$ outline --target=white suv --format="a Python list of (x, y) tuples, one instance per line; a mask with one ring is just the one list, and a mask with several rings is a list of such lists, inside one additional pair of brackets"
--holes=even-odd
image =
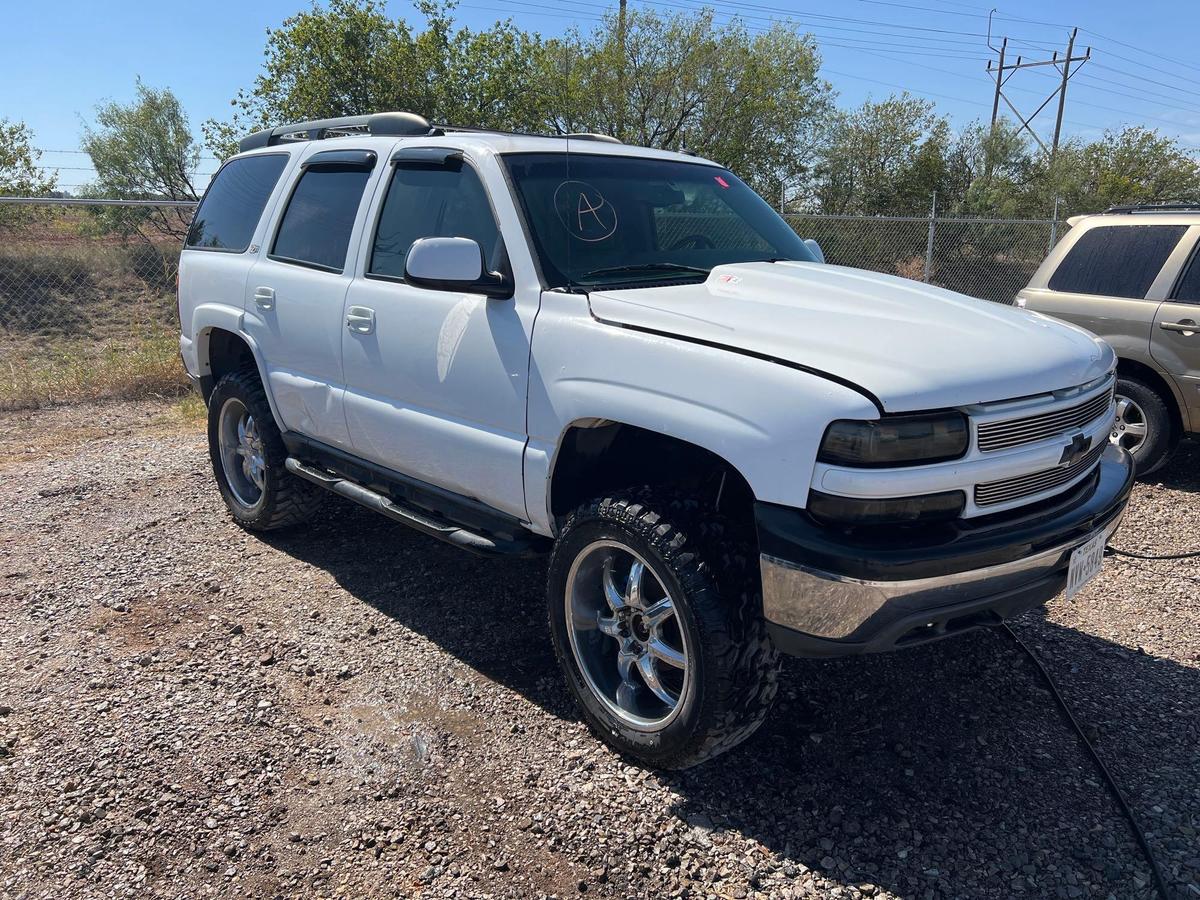
[(209, 439), (216, 481), (235, 520), (251, 529), (299, 524), (329, 490), (466, 550), (495, 555), (549, 552), (548, 611), (557, 655), (586, 720), (605, 741), (649, 765), (684, 768), (734, 746), (762, 722), (775, 692), (779, 653), (834, 655), (889, 650), (998, 622), (1079, 585), (1099, 569), (1102, 547), (1123, 513), (1133, 477), (1127, 452), (1107, 441), (1113, 418), (1114, 354), (1106, 344), (1074, 326), (901, 279), (828, 264), (727, 168), (688, 155), (631, 147), (597, 136), (544, 137), (437, 127), (408, 113), (288, 125), (249, 136), (214, 179), (196, 215), (180, 264), (181, 349), (187, 369), (209, 405)]

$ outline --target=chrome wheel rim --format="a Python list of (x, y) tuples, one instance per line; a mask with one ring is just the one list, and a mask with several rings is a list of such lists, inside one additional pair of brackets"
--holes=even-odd
[(238, 503), (247, 508), (252, 508), (261, 501), (265, 487), (266, 464), (262, 438), (256, 422), (242, 401), (232, 398), (225, 402), (220, 411), (218, 425), (218, 438), (222, 467), (231, 492)]
[(1146, 416), (1142, 407), (1129, 397), (1116, 395), (1116, 415), (1109, 441), (1133, 453), (1144, 443), (1148, 435), (1148, 426)]
[(676, 717), (688, 692), (691, 679), (691, 654), (686, 631), (682, 626), (675, 600), (645, 560), (625, 543), (603, 539), (587, 546), (578, 554), (568, 574), (565, 598), (567, 631), (575, 661), (593, 695), (622, 723), (641, 731), (659, 731)]

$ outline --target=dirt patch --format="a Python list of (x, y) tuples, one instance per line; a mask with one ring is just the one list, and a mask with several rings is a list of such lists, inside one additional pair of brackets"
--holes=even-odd
[[(757, 736), (730, 754), (689, 772), (663, 776), (630, 765), (600, 744), (577, 720), (555, 667), (544, 620), (542, 563), (476, 560), (347, 504), (332, 502), (310, 528), (262, 539), (230, 524), (212, 482), (201, 424), (172, 405), (143, 401), (0, 415), (0, 828), (5, 840), (0, 895), (157, 895), (517, 897), (592, 895), (615, 897), (1150, 897), (1149, 872), (1125, 823), (1023, 657), (998, 634), (983, 632), (897, 654), (858, 659), (789, 661), (775, 710)], [(1200, 561), (1145, 563), (1109, 559), (1101, 577), (1070, 604), (1060, 598), (1014, 625), (1044, 658), (1133, 800), (1180, 896), (1200, 888)], [(1157, 483), (1139, 486), (1117, 544), (1155, 553), (1194, 547), (1200, 449), (1190, 444)]]

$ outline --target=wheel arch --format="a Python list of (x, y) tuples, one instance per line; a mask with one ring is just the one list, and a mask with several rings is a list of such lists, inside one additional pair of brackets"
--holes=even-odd
[(568, 513), (582, 503), (610, 491), (646, 485), (682, 485), (696, 488), (701, 499), (735, 520), (752, 519), (754, 492), (744, 474), (723, 455), (692, 441), (638, 425), (606, 419), (577, 419), (566, 426), (559, 438), (549, 471), (546, 502), (550, 518), (556, 530)]
[(1153, 367), (1143, 362), (1127, 357), (1118, 357), (1117, 370), (1118, 377), (1125, 377), (1139, 381), (1161, 396), (1168, 409), (1174, 431), (1173, 438), (1177, 438), (1191, 430), (1185, 407), (1174, 383), (1166, 376)]
[(194, 329), (199, 389), (206, 404), (220, 378), (229, 372), (253, 365), (258, 375), (276, 424), (283, 428), (271, 390), (261, 352), (254, 340), (239, 330), (229, 328), (222, 324), (210, 324)]

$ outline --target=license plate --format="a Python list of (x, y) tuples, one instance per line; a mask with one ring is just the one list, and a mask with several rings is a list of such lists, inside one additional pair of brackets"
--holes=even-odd
[(1068, 600), (1079, 591), (1100, 571), (1107, 535), (1102, 531), (1095, 534), (1083, 544), (1073, 550), (1070, 558), (1066, 594)]

